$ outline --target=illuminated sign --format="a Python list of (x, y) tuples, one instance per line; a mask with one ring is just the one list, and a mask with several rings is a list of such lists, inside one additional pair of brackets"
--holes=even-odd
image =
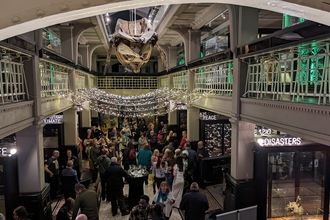
[(261, 138), (257, 140), (258, 144), (261, 146), (289, 146), (300, 145), (302, 143), (302, 139), (299, 137), (292, 137), (287, 138)]
[(7, 147), (4, 147), (0, 148), (0, 156), (9, 156), (7, 152)]
[(271, 135), (272, 134), (272, 130), (270, 129), (255, 129), (254, 132), (255, 135), (259, 134), (262, 135)]
[(203, 120), (216, 120), (216, 116), (218, 115), (214, 114), (210, 114), (207, 112), (200, 112), (199, 117)]
[(63, 115), (55, 115), (53, 116), (52, 116), (48, 118), (43, 120), (44, 123), (47, 124), (59, 124), (63, 123)]

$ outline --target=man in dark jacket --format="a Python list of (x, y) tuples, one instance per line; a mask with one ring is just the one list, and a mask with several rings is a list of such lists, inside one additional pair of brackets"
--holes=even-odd
[(75, 185), (75, 189), (76, 193), (78, 196), (75, 201), (74, 207), (73, 208), (73, 212), (72, 219), (75, 219), (78, 213), (78, 212), (80, 208), (81, 214), (85, 214), (89, 220), (99, 220), (98, 216), (99, 206), (97, 195), (95, 191), (91, 190), (87, 190), (84, 185), (78, 183), (78, 184)]
[(108, 157), (108, 149), (104, 148), (102, 150), (102, 155), (100, 155), (97, 159), (95, 163), (96, 165), (97, 166), (101, 181), (101, 192), (102, 200), (105, 200), (106, 191), (105, 186), (105, 180), (104, 173), (106, 169), (110, 164), (110, 160)]
[(110, 197), (112, 212), (112, 216), (115, 216), (117, 213), (117, 199), (122, 215), (123, 216), (129, 214), (129, 212), (125, 206), (124, 201), (123, 188), (124, 186), (123, 177), (128, 178), (128, 174), (122, 169), (120, 165), (118, 165), (116, 157), (112, 157), (110, 166), (106, 169), (104, 175), (106, 179), (106, 188), (107, 196), (108, 200)]
[(188, 220), (192, 219), (197, 220), (205, 220), (205, 213), (209, 208), (209, 206), (207, 198), (204, 194), (199, 193), (199, 187), (197, 183), (193, 182), (190, 187), (190, 192), (186, 193), (182, 198), (182, 200), (180, 204), (180, 208), (183, 214), (184, 218)]

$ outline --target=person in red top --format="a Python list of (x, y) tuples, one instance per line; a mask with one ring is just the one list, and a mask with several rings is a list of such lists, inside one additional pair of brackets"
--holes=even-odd
[(182, 134), (182, 138), (180, 142), (180, 144), (179, 144), (181, 149), (184, 150), (184, 146), (186, 142), (187, 138), (187, 134), (186, 131), (183, 131)]

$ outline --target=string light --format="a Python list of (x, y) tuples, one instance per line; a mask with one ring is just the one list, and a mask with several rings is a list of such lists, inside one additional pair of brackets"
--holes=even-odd
[[(70, 90), (66, 92), (60, 91), (56, 92), (57, 94), (66, 98), (77, 106), (93, 110), (105, 114), (121, 117), (141, 117), (163, 115), (176, 110), (182, 109), (184, 105), (183, 104), (188, 105), (212, 93), (214, 91), (200, 92), (198, 88), (187, 93), (187, 90), (171, 89), (167, 88), (157, 89), (151, 92), (145, 94), (133, 96), (124, 96), (108, 93), (102, 90), (95, 88), (90, 89), (79, 89), (74, 92)], [(170, 100), (174, 107), (169, 108)]]

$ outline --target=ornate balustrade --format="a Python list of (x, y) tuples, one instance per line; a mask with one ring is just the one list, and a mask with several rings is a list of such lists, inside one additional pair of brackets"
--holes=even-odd
[(183, 90), (187, 90), (188, 86), (188, 81), (187, 70), (182, 70), (184, 71), (180, 71), (172, 74), (170, 75), (173, 75), (173, 87), (174, 89)]
[(99, 76), (97, 80), (97, 88), (102, 89), (157, 89), (158, 87), (158, 78), (155, 76), (148, 76), (144, 77), (138, 76), (103, 76), (105, 77)]
[(201, 93), (207, 92), (207, 93), (211, 92), (216, 95), (227, 96), (231, 96), (233, 88), (232, 86), (233, 76), (233, 64), (231, 60), (229, 60), (202, 66), (190, 69), (190, 71), (194, 73), (194, 82), (195, 86), (193, 87)]
[(41, 58), (39, 62), (40, 75), (41, 85), (41, 97), (49, 97), (56, 96), (57, 92), (64, 92), (68, 91), (69, 87), (69, 80), (68, 75), (74, 70), (72, 67), (61, 64), (48, 59), (45, 59)]
[(245, 92), (244, 97), (250, 98), (275, 100), (280, 101), (284, 101), (310, 103), (321, 105), (329, 105), (330, 98), (329, 59), (330, 40), (326, 39), (308, 42), (297, 45), (275, 50), (268, 51), (263, 53), (242, 57), (241, 59), (248, 64), (248, 68)]
[(5, 104), (22, 101), (29, 100), (29, 97), (23, 63), (31, 58), (31, 56), (27, 54), (8, 48), (4, 46), (0, 46), (0, 72), (1, 70), (0, 79), (0, 104)]

